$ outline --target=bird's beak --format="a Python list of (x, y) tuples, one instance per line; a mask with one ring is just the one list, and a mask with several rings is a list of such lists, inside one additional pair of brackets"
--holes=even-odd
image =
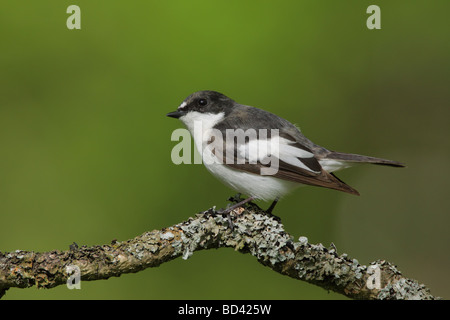
[(181, 111), (177, 110), (178, 111), (171, 112), (166, 115), (166, 116), (178, 119), (179, 118), (185, 115), (186, 113), (185, 111)]

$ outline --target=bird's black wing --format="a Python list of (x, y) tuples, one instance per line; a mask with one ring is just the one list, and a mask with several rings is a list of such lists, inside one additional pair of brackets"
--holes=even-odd
[[(235, 115), (231, 114), (215, 128), (221, 131), (224, 143), (219, 147), (213, 148), (214, 141), (210, 141), (211, 152), (225, 164), (231, 168), (258, 175), (269, 175), (281, 179), (308, 185), (324, 187), (358, 195), (357, 191), (343, 182), (334, 175), (324, 170), (318, 160), (318, 151), (320, 147), (315, 145), (302, 135), (296, 127), (287, 121), (273, 114), (269, 117), (260, 111), (254, 113), (251, 106), (243, 115), (241, 109)], [(249, 116), (257, 117), (258, 128), (250, 126), (256, 121), (249, 121)], [(227, 133), (234, 133), (235, 137), (227, 137)], [(266, 133), (259, 131), (268, 129)]]

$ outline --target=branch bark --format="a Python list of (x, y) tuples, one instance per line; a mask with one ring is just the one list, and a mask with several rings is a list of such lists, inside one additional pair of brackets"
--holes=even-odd
[(395, 265), (383, 260), (377, 260), (366, 266), (344, 254), (339, 255), (333, 244), (329, 249), (320, 244), (310, 244), (304, 236), (295, 241), (284, 229), (282, 224), (255, 205), (249, 204), (245, 209), (239, 208), (232, 213), (233, 228), (230, 227), (228, 218), (213, 214), (211, 209), (170, 227), (145, 233), (130, 240), (119, 242), (114, 240), (109, 244), (88, 247), (72, 245), (68, 251), (37, 252), (17, 250), (9, 253), (0, 253), (0, 299), (11, 287), (24, 288), (35, 286), (39, 288), (50, 288), (65, 284), (70, 275), (68, 271), (70, 266), (77, 266), (81, 272), (81, 281), (88, 281), (105, 279), (127, 273), (135, 273), (147, 268), (155, 267), (179, 257), (187, 260), (195, 251), (225, 247), (231, 247), (240, 252), (251, 254), (262, 264), (281, 274), (317, 285), (327, 290), (331, 290), (355, 299), (416, 299), (423, 300), (440, 299), (430, 294), (429, 289), (415, 280), (404, 277)]

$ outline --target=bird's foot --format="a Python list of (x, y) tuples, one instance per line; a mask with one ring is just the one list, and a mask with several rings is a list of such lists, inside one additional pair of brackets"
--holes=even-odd
[(272, 212), (279, 200), (279, 197), (277, 197), (272, 203), (270, 206), (265, 212), (267, 214), (271, 217), (275, 219), (276, 221), (281, 222), (281, 218), (273, 214)]
[(232, 232), (234, 229), (234, 225), (232, 221), (231, 212), (233, 210), (228, 210), (230, 206), (230, 204), (226, 207), (228, 208), (217, 210), (216, 211), (215, 206), (201, 213), (207, 217), (215, 217), (220, 215), (222, 217), (227, 219), (229, 226)]
[(243, 194), (239, 193), (238, 193), (233, 196), (229, 197), (227, 200), (233, 203), (237, 203), (243, 201), (241, 200), (245, 200), (240, 196)]
[(215, 212), (217, 213), (215, 214), (220, 214), (224, 217), (226, 217), (229, 223), (231, 231), (235, 230), (234, 229), (234, 225), (231, 218), (231, 213), (234, 212), (239, 215), (240, 214), (245, 210), (239, 211), (234, 211), (237, 209), (250, 202), (255, 198), (251, 197), (244, 199), (240, 198), (241, 194), (238, 194), (233, 197), (229, 198), (229, 201), (234, 202), (234, 205), (228, 204), (226, 208)]
[[(221, 214), (225, 214), (230, 212), (254, 200), (254, 197), (250, 197), (245, 199), (240, 198), (240, 194), (239, 194), (235, 196), (228, 199), (231, 201), (236, 203), (232, 205), (229, 205), (224, 209), (219, 210), (218, 213)], [(238, 214), (242, 213), (243, 212), (239, 212)]]

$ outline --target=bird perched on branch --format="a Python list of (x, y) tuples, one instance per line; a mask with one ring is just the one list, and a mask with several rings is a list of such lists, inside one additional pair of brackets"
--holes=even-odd
[(227, 185), (239, 192), (248, 196), (245, 200), (225, 209), (219, 213), (227, 213), (248, 202), (257, 199), (268, 201), (273, 201), (267, 212), (271, 213), (279, 199), (301, 185), (309, 185), (330, 188), (359, 196), (357, 191), (335, 176), (333, 172), (360, 163), (368, 163), (398, 167), (405, 167), (400, 162), (367, 156), (332, 151), (315, 144), (304, 136), (297, 127), (288, 121), (274, 114), (258, 108), (240, 104), (220, 93), (213, 91), (198, 91), (188, 96), (175, 111), (166, 115), (181, 120), (190, 132), (204, 164), (209, 171)]

